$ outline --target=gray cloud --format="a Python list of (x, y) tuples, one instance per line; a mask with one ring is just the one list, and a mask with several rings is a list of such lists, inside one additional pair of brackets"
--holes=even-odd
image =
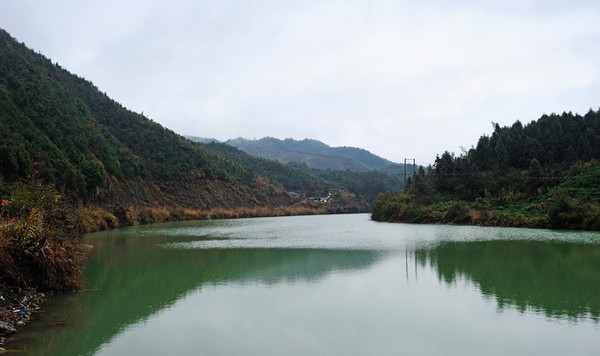
[(250, 138), (266, 136), (319, 139), (331, 145), (360, 146), (395, 161), (414, 156), (419, 162), (429, 163), (444, 150), (459, 152), (459, 146), (470, 147), (482, 133), (490, 133), (492, 121), (507, 125), (518, 119), (527, 123), (544, 113), (570, 111), (582, 113), (599, 106), (600, 52), (600, 6), (593, 1), (461, 1), (410, 2), (406, 1), (135, 1), (113, 0), (100, 2), (3, 0), (0, 4), (0, 25), (20, 40), (74, 72), (89, 79), (115, 99), (180, 133), (224, 139), (241, 136)]

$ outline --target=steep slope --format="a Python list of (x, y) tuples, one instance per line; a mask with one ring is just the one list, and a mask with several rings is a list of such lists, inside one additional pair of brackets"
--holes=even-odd
[(76, 76), (14, 40), (7, 32), (0, 30), (0, 154), (0, 188), (5, 190), (6, 184), (27, 177), (38, 178), (56, 186), (62, 193), (82, 202), (92, 202), (105, 204), (181, 206), (199, 208), (288, 204), (286, 194), (258, 178), (252, 171), (197, 145), (139, 114), (129, 111), (100, 91), (90, 82)]
[(309, 168), (360, 171), (375, 170), (383, 168), (392, 164), (392, 162), (375, 155), (363, 149), (351, 147), (331, 147), (319, 141), (310, 139), (299, 140), (289, 139), (281, 140), (269, 137), (267, 137), (257, 140), (248, 140), (241, 138), (233, 139), (225, 142), (253, 155), (286, 163), (292, 162), (297, 163), (305, 163)]

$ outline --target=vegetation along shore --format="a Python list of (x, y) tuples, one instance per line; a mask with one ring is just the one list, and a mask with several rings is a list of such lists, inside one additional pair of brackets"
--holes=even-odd
[(426, 172), (424, 168), (411, 177), (403, 193), (380, 196), (373, 206), (372, 219), (379, 221), (464, 224), (564, 229), (600, 230), (600, 112), (591, 110), (583, 116), (570, 113), (559, 115), (546, 115), (524, 126), (519, 121), (509, 127), (494, 126), (492, 136), (482, 135), (476, 146), (458, 156), (445, 151)]

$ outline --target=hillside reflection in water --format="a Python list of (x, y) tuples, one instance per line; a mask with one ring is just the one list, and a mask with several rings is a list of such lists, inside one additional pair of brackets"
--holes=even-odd
[(95, 247), (85, 267), (86, 291), (55, 298), (31, 325), (7, 343), (9, 349), (33, 355), (195, 354), (318, 355), (379, 354), (383, 355), (408, 354), (559, 354), (576, 350), (578, 354), (591, 354), (600, 348), (599, 328), (600, 244), (597, 234), (490, 228), (391, 224), (376, 223), (360, 215), (275, 218), (177, 223), (132, 228), (92, 234), (86, 240)]

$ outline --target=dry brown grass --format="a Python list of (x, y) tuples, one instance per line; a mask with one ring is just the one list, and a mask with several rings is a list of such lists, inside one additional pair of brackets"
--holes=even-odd
[(261, 217), (303, 215), (311, 215), (325, 213), (321, 206), (265, 207), (257, 207), (255, 208), (243, 207), (231, 209), (219, 208), (215, 208), (208, 210), (201, 210), (166, 207), (129, 207), (125, 208), (119, 207), (118, 211), (111, 212), (103, 208), (90, 206), (75, 208), (75, 213), (77, 222), (81, 227), (82, 232), (90, 232), (114, 228), (121, 226), (125, 226), (140, 225), (170, 221), (193, 220), (207, 220)]
[(2, 277), (7, 278), (6, 282), (20, 288), (33, 287), (43, 290), (60, 291), (73, 290), (79, 287), (81, 272), (80, 265), (85, 255), (85, 251), (77, 237), (66, 235), (61, 231), (49, 229), (44, 220), (44, 215), (33, 208), (28, 216), (18, 219), (13, 225), (0, 228), (0, 241), (2, 241)]
[(75, 209), (76, 220), (82, 232), (89, 232), (110, 229), (115, 228), (120, 226), (120, 222), (115, 215), (102, 208), (96, 207), (79, 207)]

